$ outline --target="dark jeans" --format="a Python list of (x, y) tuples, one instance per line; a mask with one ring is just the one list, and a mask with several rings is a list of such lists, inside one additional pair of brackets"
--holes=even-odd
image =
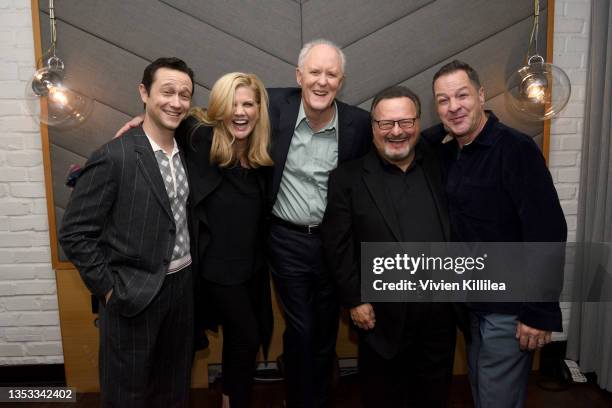
[(222, 374), (223, 378), (223, 392), (230, 397), (230, 404), (232, 408), (238, 408), (249, 407), (256, 355), (259, 348), (259, 333), (253, 297), (254, 295), (252, 286), (248, 284), (225, 286), (207, 281), (206, 286), (223, 328)]
[(287, 407), (322, 407), (327, 405), (333, 365), (339, 317), (339, 310), (331, 278), (323, 263), (322, 244), (318, 234), (308, 234), (292, 230), (280, 225), (272, 225), (269, 240), (270, 260), (274, 282), (284, 311), (286, 326), (283, 338), (283, 357), (285, 368), (287, 399)]

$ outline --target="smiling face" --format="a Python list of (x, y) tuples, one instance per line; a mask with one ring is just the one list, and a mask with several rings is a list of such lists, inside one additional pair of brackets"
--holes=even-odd
[(259, 106), (256, 99), (255, 91), (251, 88), (247, 86), (238, 86), (234, 93), (232, 113), (224, 118), (223, 122), (227, 129), (235, 139), (237, 143), (245, 142), (253, 131), (259, 118)]
[(325, 44), (321, 44), (313, 46), (304, 59), (302, 65), (296, 69), (296, 78), (298, 83), (302, 89), (302, 96), (306, 115), (310, 117), (314, 115), (323, 115), (332, 111), (332, 105), (337, 93), (341, 86), (344, 77), (342, 70), (340, 57), (336, 49), (329, 45)]
[(380, 101), (372, 113), (374, 121), (387, 121), (385, 120), (398, 121), (404, 119), (415, 119), (413, 127), (401, 127), (396, 122), (390, 130), (381, 130), (379, 126), (376, 122), (372, 123), (374, 145), (381, 156), (388, 161), (396, 165), (404, 170), (406, 170), (414, 158), (414, 148), (419, 139), (420, 125), (417, 115), (417, 109), (413, 101), (407, 97), (397, 97), (399, 98), (384, 99)]
[(175, 130), (186, 115), (190, 107), (193, 86), (190, 78), (186, 73), (176, 70), (168, 68), (159, 68), (155, 73), (149, 92), (142, 83), (139, 87), (141, 99), (145, 105), (145, 123), (152, 129), (156, 129), (163, 132)]
[(484, 90), (481, 86), (479, 90), (469, 78), (466, 72), (462, 70), (458, 70), (437, 78), (433, 85), (434, 91), (434, 96), (438, 114), (443, 124), (452, 136), (455, 137), (461, 146), (469, 143), (480, 133), (486, 122), (486, 116), (484, 110), (484, 101), (485, 103)]

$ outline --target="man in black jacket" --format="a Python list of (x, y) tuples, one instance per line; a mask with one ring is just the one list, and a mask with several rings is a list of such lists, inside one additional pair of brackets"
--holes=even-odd
[(127, 132), (122, 138), (113, 140), (92, 153), (77, 182), (65, 212), (59, 238), (65, 253), (78, 270), (86, 286), (100, 301), (99, 321), (100, 335), (100, 375), (101, 405), (105, 407), (157, 407), (184, 406), (188, 400), (193, 358), (193, 295), (190, 240), (187, 222), (187, 204), (189, 189), (183, 159), (174, 138), (175, 130), (189, 110), (193, 91), (193, 72), (184, 62), (176, 58), (160, 58), (146, 67), (139, 89), (145, 109), (144, 124)]
[(336, 283), (342, 304), (349, 309), (352, 321), (359, 329), (359, 368), (362, 381), (362, 400), (365, 407), (402, 407), (408, 400), (415, 407), (446, 407), (452, 371), (456, 332), (454, 304), (448, 303), (365, 303), (361, 300), (360, 242), (446, 242), (450, 236), (449, 224), (439, 163), (431, 147), (419, 139), (420, 119), (420, 102), (417, 96), (405, 87), (395, 86), (381, 92), (374, 98), (371, 111), (374, 147), (365, 157), (344, 164), (332, 172), (329, 183), (328, 204), (322, 227), (322, 233), (325, 255)]
[(283, 307), (286, 325), (283, 340), (283, 359), (285, 367), (288, 406), (322, 407), (326, 405), (334, 359), (338, 324), (338, 305), (331, 278), (324, 265), (319, 228), (327, 202), (327, 182), (330, 171), (344, 161), (363, 156), (371, 146), (371, 137), (368, 112), (338, 101), (336, 97), (344, 78), (345, 57), (339, 47), (327, 40), (316, 40), (304, 45), (300, 53), (296, 70), (296, 79), (301, 88), (269, 89), (272, 136), (271, 154), (274, 164), (271, 197), (272, 212), (269, 245), (270, 262), (275, 285)]
[[(446, 169), (446, 188), (453, 241), (465, 242), (565, 242), (567, 235), (566, 223), (553, 182), (542, 155), (537, 146), (530, 137), (500, 123), (492, 112), (484, 110), (484, 90), (474, 69), (461, 61), (453, 61), (440, 69), (433, 78), (434, 99), (442, 124), (426, 132), (433, 138), (443, 139), (441, 150)], [(522, 407), (526, 398), (527, 381), (534, 351), (551, 341), (551, 331), (562, 331), (559, 303), (517, 303), (475, 303), (469, 305), (472, 330), (468, 352), (470, 381), (476, 407)]]

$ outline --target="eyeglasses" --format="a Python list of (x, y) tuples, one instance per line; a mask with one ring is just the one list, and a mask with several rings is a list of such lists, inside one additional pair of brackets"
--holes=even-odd
[(405, 118), (407, 119), (393, 120), (372, 120), (372, 122), (376, 123), (380, 130), (390, 130), (394, 128), (396, 123), (398, 124), (400, 128), (405, 129), (410, 129), (414, 127), (415, 123), (418, 118)]

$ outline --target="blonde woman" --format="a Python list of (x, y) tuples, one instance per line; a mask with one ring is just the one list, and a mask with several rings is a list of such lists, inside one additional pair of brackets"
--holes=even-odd
[(204, 316), (206, 322), (220, 323), (223, 328), (223, 345), (222, 360), (224, 407), (236, 408), (249, 406), (255, 358), (261, 344), (267, 345), (270, 337), (271, 319), (269, 283), (264, 255), (267, 177), (264, 173), (273, 165), (268, 150), (270, 135), (267, 93), (263, 84), (254, 74), (229, 73), (222, 76), (212, 88), (207, 109), (195, 108), (177, 131), (177, 139), (184, 155), (191, 187), (191, 233), (196, 264), (194, 270), (199, 272), (201, 284), (199, 298), (206, 301), (196, 305), (196, 315)]

